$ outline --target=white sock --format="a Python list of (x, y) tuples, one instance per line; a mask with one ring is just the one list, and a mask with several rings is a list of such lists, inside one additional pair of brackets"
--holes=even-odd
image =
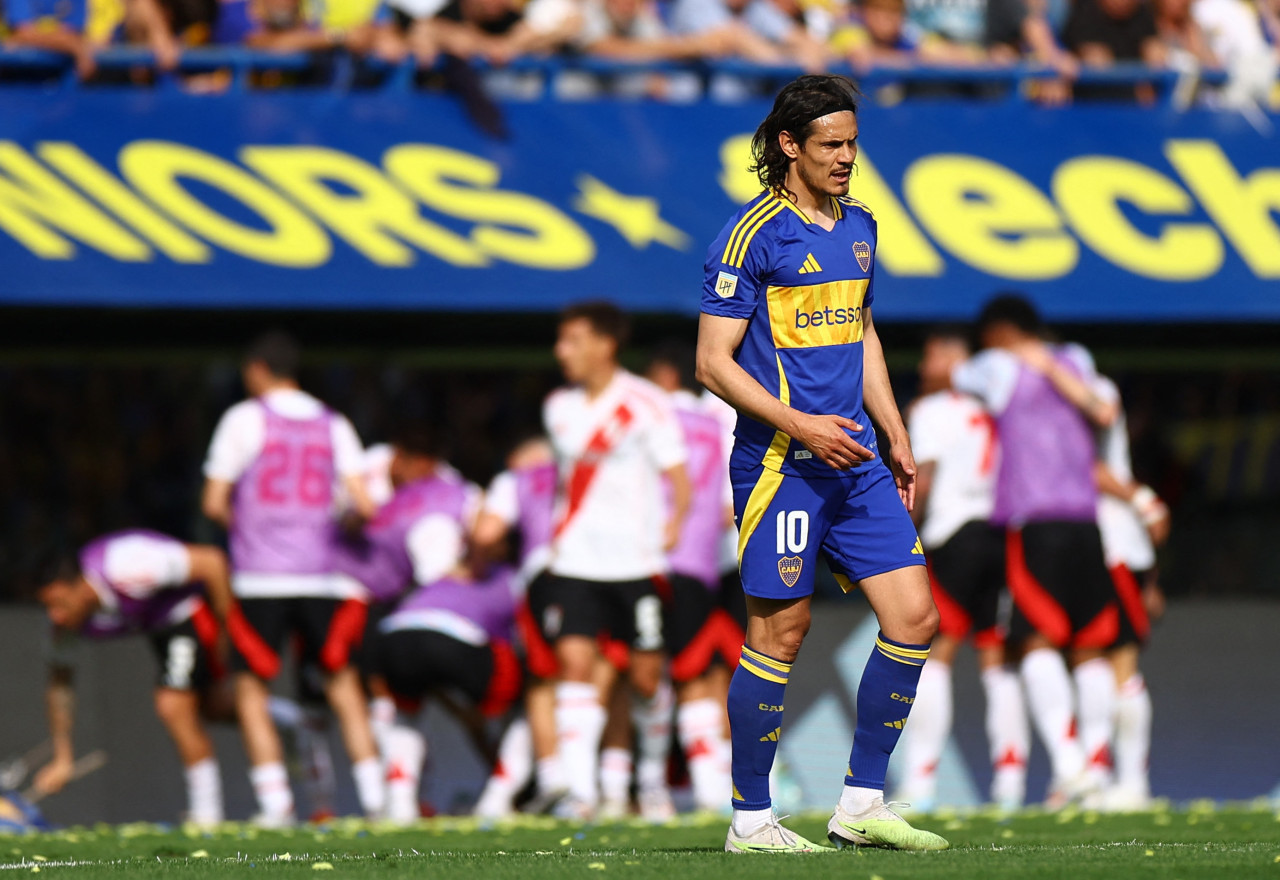
[(599, 747), (606, 720), (606, 712), (600, 701), (599, 689), (593, 684), (582, 682), (562, 682), (556, 685), (555, 695), (556, 699), (555, 713), (559, 742), (559, 757), (569, 792), (582, 804), (592, 808), (599, 802), (598, 779)]
[(652, 698), (646, 699), (637, 696), (632, 699), (632, 718), (635, 729), (638, 760), (636, 769), (637, 785), (642, 790), (666, 787), (667, 769), (670, 747), (672, 718), (675, 706), (675, 693), (669, 681), (663, 679)]
[(621, 804), (629, 803), (633, 764), (631, 751), (625, 748), (609, 747), (602, 750), (600, 754), (599, 780), (601, 797), (606, 803)]
[(535, 769), (538, 792), (542, 795), (548, 795), (565, 790), (567, 785), (558, 753), (549, 756), (537, 759)]
[(981, 676), (986, 698), (986, 728), (993, 771), (991, 797), (996, 803), (1009, 807), (1021, 806), (1025, 799), (1027, 761), (1030, 747), (1030, 730), (1020, 681), (1017, 674), (1008, 666), (996, 666), (984, 669)]
[(371, 729), (380, 752), (385, 755), (387, 749), (385, 741), (386, 734), (395, 723), (397, 711), (394, 700), (389, 697), (379, 697), (372, 700), (369, 705), (369, 716)]
[(219, 765), (216, 758), (208, 757), (188, 766), (184, 769), (188, 798), (188, 820), (200, 825), (210, 825), (222, 822), (224, 818), (223, 800)]
[(1150, 696), (1141, 673), (1136, 673), (1119, 688), (1116, 704), (1115, 759), (1116, 781), (1118, 786), (1144, 795), (1149, 794), (1148, 767), (1152, 720), (1152, 706)]
[(1073, 671), (1077, 694), (1078, 736), (1091, 780), (1100, 787), (1109, 784), (1111, 773), (1110, 743), (1114, 729), (1114, 715), (1116, 703), (1116, 686), (1114, 668), (1108, 659), (1101, 657), (1082, 662)]
[(514, 797), (532, 779), (533, 771), (532, 738), (530, 727), (524, 718), (517, 718), (509, 724), (499, 744), (497, 760), (474, 811), (478, 816), (492, 818), (507, 816), (514, 811)]
[(387, 747), (383, 757), (385, 776), (385, 810), (387, 818), (396, 823), (405, 824), (416, 821), (420, 816), (418, 795), (422, 768), (427, 750), (425, 738), (417, 728), (403, 723), (397, 723), (385, 732)]
[(677, 710), (677, 724), (680, 741), (689, 771), (694, 803), (699, 810), (718, 810), (731, 798), (732, 785), (729, 773), (729, 746), (724, 736), (723, 722), (724, 708), (712, 697), (682, 703)]
[(359, 802), (366, 817), (381, 818), (385, 812), (387, 788), (381, 760), (377, 757), (369, 757), (356, 762), (352, 765), (352, 772)]
[(936, 769), (950, 734), (953, 712), (952, 678), (950, 665), (930, 659), (922, 668), (914, 703), (911, 707), (910, 721), (903, 733), (903, 749), (904, 765), (902, 787), (902, 796), (921, 805), (931, 804), (936, 795)]
[(249, 772), (250, 780), (262, 814), (273, 819), (292, 817), (294, 812), (294, 801), (285, 766), (282, 762), (272, 762), (251, 767)]
[(883, 800), (884, 791), (854, 786), (843, 785), (840, 799), (840, 806), (846, 811), (855, 815), (870, 809), (877, 800)]
[(1054, 779), (1063, 782), (1075, 780), (1084, 770), (1084, 757), (1075, 733), (1074, 704), (1070, 675), (1060, 652), (1049, 648), (1030, 651), (1023, 659), (1020, 671), (1030, 716), (1050, 756)]
[(763, 827), (772, 817), (772, 807), (759, 810), (746, 810), (734, 809), (731, 821), (733, 833), (741, 837), (748, 836)]

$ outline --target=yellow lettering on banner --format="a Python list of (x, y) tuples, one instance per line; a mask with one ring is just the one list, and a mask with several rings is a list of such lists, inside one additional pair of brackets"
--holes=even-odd
[(907, 202), (934, 239), (957, 257), (984, 272), (1003, 277), (1026, 280), (1044, 280), (1061, 277), (1074, 269), (1078, 259), (1078, 246), (1074, 238), (1062, 228), (1062, 223), (1052, 203), (1034, 186), (1018, 174), (998, 164), (978, 157), (956, 154), (938, 154), (918, 159), (905, 173), (903, 188)]
[[(235, 254), (261, 262), (293, 268), (305, 268), (325, 264), (331, 253), (331, 243), (324, 230), (293, 204), (240, 167), (203, 151), (172, 142), (141, 140), (126, 145), (118, 159), (123, 174), (134, 187), (198, 235)], [(255, 228), (230, 219), (192, 196), (182, 183), (185, 178), (218, 189), (261, 217), (268, 229)]]
[(39, 258), (65, 260), (74, 258), (76, 250), (70, 239), (74, 239), (120, 261), (141, 262), (150, 260), (154, 254), (150, 248), (34, 159), (14, 142), (4, 141), (0, 143), (0, 228)]
[[(910, 215), (871, 161), (865, 150), (860, 150), (857, 162), (857, 173), (852, 181), (849, 194), (867, 205), (874, 213), (878, 228), (877, 260), (889, 272), (898, 276), (935, 277), (944, 273), (945, 261), (912, 220)], [(735, 204), (744, 204), (760, 193), (762, 187), (758, 176), (750, 170), (752, 134), (742, 134), (725, 139), (720, 148), (721, 169), (718, 183)]]
[(208, 263), (213, 257), (209, 247), (166, 219), (77, 146), (67, 142), (45, 142), (38, 145), (37, 152), (41, 159), (98, 201), (169, 258), (179, 263)]
[[(489, 258), (466, 238), (422, 217), (417, 203), (383, 176), (380, 170), (365, 161), (336, 150), (321, 147), (258, 146), (241, 149), (241, 160), (294, 198), (369, 260), (383, 266), (410, 266), (416, 261), (414, 251), (401, 242), (407, 242), (456, 266), (488, 266)], [(349, 193), (335, 190), (330, 184), (335, 182), (353, 191)]]
[(471, 233), (471, 240), (492, 257), (532, 268), (568, 271), (586, 266), (595, 258), (595, 241), (568, 216), (550, 204), (521, 193), (493, 189), (501, 177), (498, 164), (464, 152), (438, 146), (409, 144), (391, 148), (383, 157), (384, 169), (428, 207), (459, 219), (477, 222)]
[(1168, 177), (1138, 162), (1105, 156), (1082, 156), (1064, 162), (1055, 173), (1052, 183), (1054, 197), (1077, 235), (1100, 256), (1133, 273), (1165, 281), (1187, 281), (1203, 279), (1216, 273), (1222, 264), (1224, 252), (1222, 240), (1211, 225), (1202, 223), (1163, 223), (1154, 238), (1136, 229), (1119, 208), (1122, 201), (1152, 215), (1189, 215), (1196, 207), (1189, 194)]
[(1210, 140), (1173, 140), (1165, 143), (1166, 156), (1254, 274), (1261, 278), (1280, 278), (1280, 228), (1272, 215), (1280, 212), (1280, 168), (1260, 168), (1243, 179), (1218, 144)]

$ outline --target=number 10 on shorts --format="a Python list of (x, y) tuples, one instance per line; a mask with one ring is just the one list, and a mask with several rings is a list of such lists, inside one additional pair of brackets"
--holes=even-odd
[(807, 546), (809, 533), (809, 515), (807, 511), (799, 510), (797, 511), (780, 511), (776, 518), (776, 550), (779, 555), (783, 555), (789, 552), (795, 554), (803, 552)]

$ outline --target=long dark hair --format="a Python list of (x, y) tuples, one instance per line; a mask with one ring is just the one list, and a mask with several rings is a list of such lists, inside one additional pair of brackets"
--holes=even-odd
[(772, 110), (759, 126), (752, 140), (753, 164), (749, 167), (766, 189), (784, 190), (790, 160), (779, 145), (779, 135), (786, 130), (801, 145), (810, 134), (813, 121), (829, 114), (844, 111), (857, 112), (857, 102), (861, 93), (851, 79), (836, 75), (806, 75), (798, 78), (783, 88), (776, 98)]

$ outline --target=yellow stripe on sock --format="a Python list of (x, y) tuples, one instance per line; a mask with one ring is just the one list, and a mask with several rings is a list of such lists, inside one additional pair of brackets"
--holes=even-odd
[(904, 647), (889, 643), (878, 637), (877, 636), (876, 645), (886, 651), (901, 657), (921, 660), (922, 662), (928, 658), (930, 651), (928, 647), (921, 649)]
[(792, 665), (774, 659), (768, 656), (755, 651), (744, 645), (742, 649), (742, 656), (746, 657), (751, 660), (773, 669), (784, 674), (789, 674)]
[(785, 685), (789, 682), (786, 677), (767, 670), (764, 668), (756, 666), (745, 658), (741, 658), (739, 662), (740, 668), (744, 668), (753, 674), (767, 681)]
[(876, 650), (886, 657), (897, 662), (916, 667), (924, 666), (924, 661), (917, 662), (899, 657), (886, 651), (878, 645), (877, 646)]

